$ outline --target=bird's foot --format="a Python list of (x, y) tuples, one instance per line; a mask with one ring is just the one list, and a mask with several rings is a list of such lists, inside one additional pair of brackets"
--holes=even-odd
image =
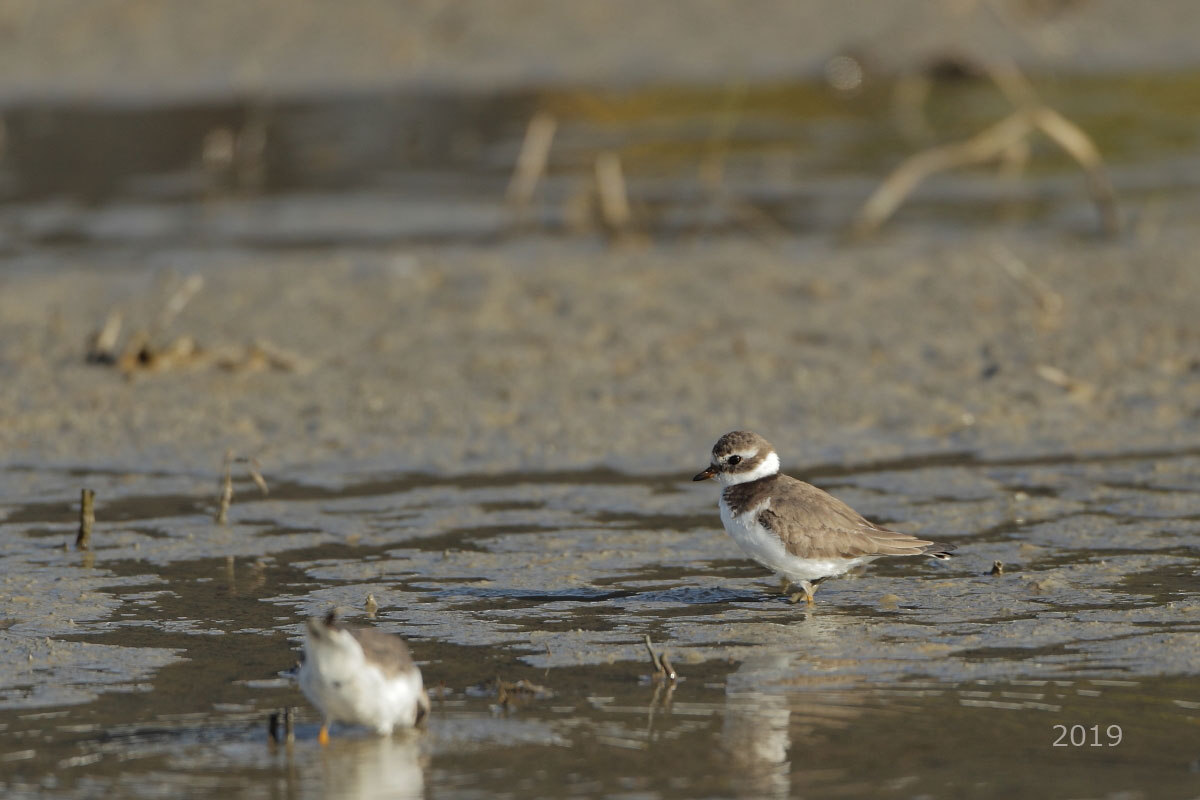
[(323, 746), (328, 746), (330, 742), (330, 738), (328, 728), (328, 724), (323, 724), (318, 735), (318, 741)]
[(803, 597), (807, 606), (813, 606), (815, 603), (814, 596), (816, 589), (816, 585), (811, 582), (806, 580), (802, 580), (796, 584), (803, 590), (794, 594), (791, 598), (791, 603), (798, 603), (801, 597)]

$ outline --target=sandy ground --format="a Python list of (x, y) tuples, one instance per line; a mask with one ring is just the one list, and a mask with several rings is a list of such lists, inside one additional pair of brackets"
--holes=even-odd
[[(0, 449), (7, 463), (69, 463), (214, 467), (227, 447), (261, 458), (270, 468), (326, 462), (412, 471), (555, 469), (601, 464), (637, 471), (693, 471), (718, 435), (732, 428), (753, 428), (773, 439), (791, 465), (903, 456), (933, 450), (1066, 453), (1136, 449), (1196, 442), (1200, 427), (1200, 321), (1194, 312), (1200, 291), (1193, 232), (1175, 229), (1146, 247), (1127, 242), (1004, 240), (987, 232), (939, 242), (899, 235), (869, 246), (841, 246), (815, 239), (768, 242), (749, 239), (632, 249), (527, 240), (487, 248), (445, 247), (260, 253), (159, 251), (149, 257), (73, 254), (55, 265), (5, 271), (0, 280)], [(156, 340), (161, 347), (182, 334), (193, 337), (205, 353), (184, 366), (123, 377), (117, 369), (84, 363), (85, 341), (113, 309), (125, 312), (124, 332), (149, 327), (185, 274), (204, 277), (204, 288)], [(296, 356), (289, 369), (272, 368), (242, 352), (257, 340)]]

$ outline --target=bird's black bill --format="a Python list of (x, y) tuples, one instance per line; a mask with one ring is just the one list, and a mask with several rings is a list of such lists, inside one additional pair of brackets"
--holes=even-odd
[(710, 465), (707, 469), (695, 475), (692, 479), (694, 481), (698, 481), (710, 479), (716, 474), (717, 470), (715, 466)]

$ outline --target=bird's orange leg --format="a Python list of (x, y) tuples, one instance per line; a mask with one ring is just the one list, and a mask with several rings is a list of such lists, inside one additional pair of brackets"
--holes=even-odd
[(802, 598), (805, 600), (806, 605), (811, 607), (815, 604), (814, 597), (816, 585), (809, 581), (805, 580), (796, 584), (802, 591), (792, 594), (789, 598), (789, 602), (793, 604), (799, 603)]

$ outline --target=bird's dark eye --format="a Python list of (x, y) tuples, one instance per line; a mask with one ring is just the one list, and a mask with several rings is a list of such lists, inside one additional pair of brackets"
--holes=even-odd
[(732, 455), (727, 459), (727, 463), (732, 466), (739, 464), (743, 460), (741, 456), (737, 455)]

